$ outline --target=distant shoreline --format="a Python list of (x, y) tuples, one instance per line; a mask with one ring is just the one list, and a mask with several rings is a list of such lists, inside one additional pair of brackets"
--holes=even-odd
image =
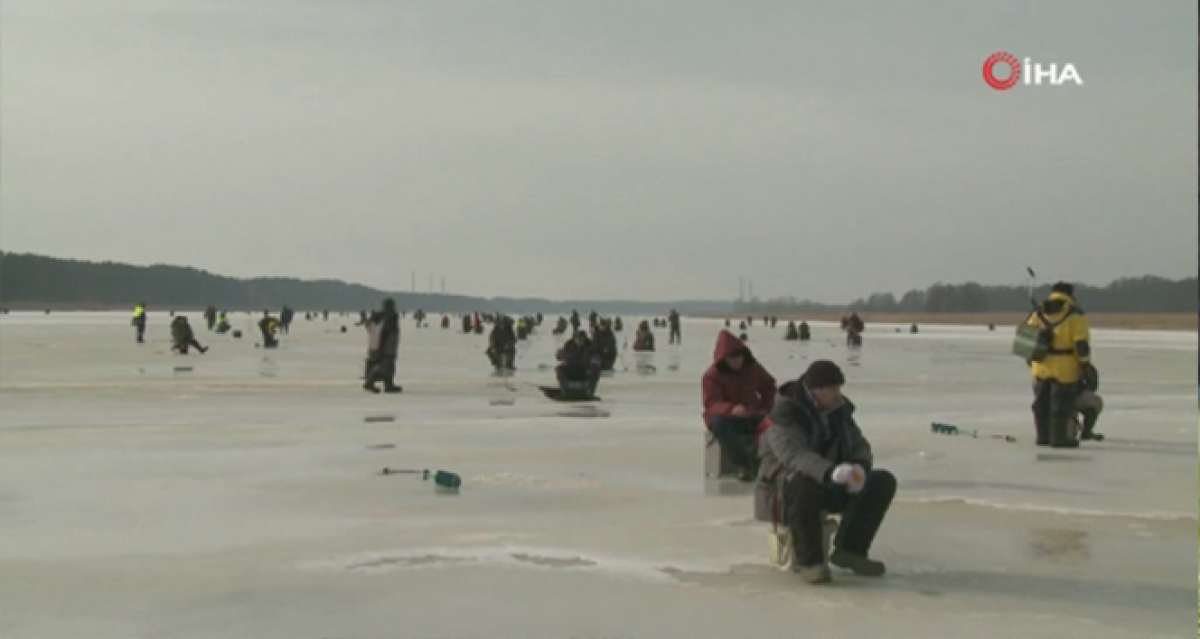
[[(1025, 319), (1026, 314), (1022, 312), (940, 313), (881, 313), (865, 312), (859, 314), (869, 327), (871, 323), (906, 324), (937, 324), (1014, 326)], [(1100, 312), (1086, 314), (1092, 328), (1151, 330), (1197, 331), (1200, 326), (1200, 316), (1195, 313), (1121, 313)], [(780, 322), (809, 320), (838, 322), (845, 313), (838, 311), (817, 311), (806, 313), (787, 313), (778, 315)], [(756, 326), (761, 320), (763, 315), (757, 315)]]
[[(1021, 312), (939, 313), (883, 313), (865, 312), (860, 314), (867, 324), (878, 323), (909, 325), (915, 321), (918, 325), (927, 324), (1012, 326), (1024, 320), (1026, 314)], [(1200, 315), (1193, 313), (1135, 313), (1097, 312), (1087, 314), (1091, 327), (1096, 328), (1143, 330), (1196, 331), (1200, 328)], [(108, 305), (61, 306), (52, 304), (35, 306), (23, 304), (8, 308), (15, 312), (41, 312), (49, 308), (52, 312), (102, 312), (131, 311), (132, 307)], [(778, 314), (780, 321), (796, 320), (838, 322), (847, 311), (814, 311)], [(176, 308), (151, 308), (151, 312), (174, 311), (178, 313), (201, 313), (204, 309), (200, 307), (181, 306)], [(736, 326), (739, 316), (708, 314), (689, 314), (684, 317), (719, 320), (728, 317)], [(641, 318), (642, 314), (604, 314)], [(762, 315), (755, 315), (755, 325), (760, 326)], [(331, 316), (343, 311), (330, 309)], [(431, 315), (440, 315), (441, 311), (430, 311)], [(357, 311), (344, 311), (349, 314), (357, 314)], [(547, 318), (556, 316), (551, 312)], [(245, 311), (230, 311), (236, 314)], [(306, 309), (299, 309), (302, 315)]]

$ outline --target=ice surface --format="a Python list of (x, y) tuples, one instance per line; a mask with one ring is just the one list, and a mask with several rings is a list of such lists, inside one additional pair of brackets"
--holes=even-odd
[[(553, 383), (554, 339), (547, 328), (520, 346), (516, 375), (492, 377), (484, 353), (486, 337), (403, 324), (397, 395), (368, 395), (359, 388), (365, 338), (349, 316), (297, 323), (275, 352), (255, 349), (254, 315), (233, 316), (243, 340), (207, 333), (197, 313), (190, 318), (209, 354), (171, 355), (166, 312), (151, 312), (147, 344), (136, 346), (125, 312), (0, 315), (0, 637), (615, 637), (818, 636), (1191, 636), (1196, 631), (1197, 341), (1193, 333), (1095, 330), (1093, 343), (1106, 405), (1099, 427), (1110, 439), (1069, 452), (1033, 447), (1028, 371), (1009, 351), (1012, 328), (921, 326), (921, 334), (895, 333), (896, 325), (869, 325), (862, 351), (848, 352), (835, 325), (813, 321), (813, 343), (783, 342), (783, 328), (750, 327), (750, 347), (779, 380), (795, 376), (815, 358), (840, 361), (879, 464), (898, 474), (900, 493), (872, 551), (890, 567), (880, 581), (836, 573), (833, 586), (815, 589), (768, 565), (765, 526), (751, 520), (751, 499), (736, 483), (704, 484), (698, 383), (721, 325), (717, 321), (686, 320), (683, 347), (668, 347), (663, 329), (652, 357), (623, 350), (615, 375), (600, 382), (600, 404), (560, 405), (543, 398), (535, 385)], [(460, 495), (440, 495), (417, 475), (378, 475), (382, 467), (453, 470), (464, 477)], [(934, 420), (1018, 440), (937, 436), (928, 430)]]

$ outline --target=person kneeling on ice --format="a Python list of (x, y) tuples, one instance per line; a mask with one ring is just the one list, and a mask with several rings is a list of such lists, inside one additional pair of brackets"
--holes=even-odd
[(563, 395), (593, 397), (598, 382), (600, 371), (600, 359), (585, 331), (577, 331), (574, 338), (565, 343), (557, 354), (557, 359), (561, 362), (556, 368), (556, 374)]
[(174, 318), (171, 323), (171, 329), (173, 344), (171, 348), (181, 354), (186, 355), (189, 351), (189, 347), (194, 347), (202, 353), (205, 353), (208, 349), (200, 345), (196, 340), (192, 329), (186, 316), (180, 315)]
[(703, 417), (706, 426), (720, 443), (722, 450), (739, 470), (739, 478), (749, 482), (754, 478), (758, 464), (758, 457), (755, 450), (754, 437), (759, 424), (772, 409), (775, 399), (775, 380), (755, 359), (747, 346), (728, 331), (722, 330), (718, 336), (712, 364), (702, 378)]
[(1105, 438), (1103, 434), (1094, 430), (1100, 414), (1103, 409), (1103, 398), (1098, 395), (1099, 374), (1095, 366), (1086, 366), (1083, 371), (1079, 385), (1079, 392), (1076, 397), (1075, 408), (1078, 416), (1073, 418), (1077, 423), (1074, 429), (1080, 432), (1080, 440), (1090, 440), (1101, 441)]
[(832, 579), (823, 548), (823, 513), (843, 513), (829, 561), (862, 576), (883, 576), (886, 565), (868, 557), (868, 551), (896, 492), (897, 481), (889, 471), (873, 468), (872, 449), (853, 418), (854, 404), (840, 393), (845, 380), (842, 371), (830, 360), (817, 360), (799, 379), (780, 386), (779, 396), (759, 438), (760, 469), (755, 501), (756, 518), (786, 525), (793, 545), (790, 569), (812, 584), (827, 583)]

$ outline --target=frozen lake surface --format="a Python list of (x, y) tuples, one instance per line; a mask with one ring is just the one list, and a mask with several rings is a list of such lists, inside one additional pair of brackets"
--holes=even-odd
[[(197, 313), (190, 318), (209, 354), (172, 355), (168, 348), (168, 316), (151, 312), (147, 344), (136, 346), (126, 312), (0, 315), (0, 637), (331, 637), (637, 637), (862, 636), (1132, 637), (1195, 636), (1197, 576), (1197, 337), (1191, 332), (1093, 331), (1106, 408), (1098, 428), (1110, 439), (1065, 452), (1033, 446), (1028, 372), (1009, 352), (1011, 328), (924, 326), (918, 335), (869, 324), (862, 351), (847, 352), (836, 326), (815, 322), (812, 344), (782, 342), (783, 328), (751, 327), (750, 347), (778, 380), (795, 377), (815, 358), (842, 363), (860, 423), (875, 448), (877, 464), (896, 473), (901, 487), (872, 553), (889, 564), (887, 577), (875, 581), (837, 572), (831, 587), (811, 587), (767, 564), (766, 525), (753, 521), (751, 497), (736, 484), (703, 482), (699, 386), (720, 322), (685, 321), (683, 347), (671, 347), (660, 329), (653, 374), (639, 374), (632, 351), (624, 351), (615, 376), (601, 380), (597, 404), (553, 404), (534, 385), (553, 383), (554, 339), (547, 326), (520, 347), (516, 376), (492, 378), (483, 351), (487, 337), (403, 324), (398, 396), (370, 396), (359, 388), (365, 338), (350, 317), (296, 323), (277, 351), (256, 350), (251, 316), (233, 317), (245, 339), (209, 334)], [(416, 476), (377, 474), (383, 467), (451, 469), (464, 477), (461, 495), (440, 495)], [(930, 421), (950, 422), (983, 435), (978, 439), (931, 434)], [(631, 339), (635, 318), (626, 317), (621, 342)]]

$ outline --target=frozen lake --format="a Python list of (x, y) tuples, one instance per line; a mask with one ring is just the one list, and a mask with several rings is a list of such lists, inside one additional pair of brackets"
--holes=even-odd
[[(276, 352), (257, 350), (250, 315), (232, 317), (244, 340), (209, 334), (197, 313), (189, 316), (209, 354), (171, 355), (167, 313), (154, 312), (145, 345), (135, 345), (127, 313), (17, 313), (0, 317), (0, 637), (20, 637), (488, 637), (945, 636), (1098, 637), (1195, 636), (1197, 578), (1197, 337), (1193, 332), (1093, 331), (1106, 408), (1098, 428), (1109, 440), (1066, 451), (1034, 447), (1028, 369), (1009, 353), (1011, 328), (924, 326), (917, 336), (869, 323), (862, 351), (848, 353), (836, 326), (815, 322), (812, 344), (782, 342), (783, 328), (751, 327), (749, 346), (778, 380), (796, 377), (815, 358), (842, 363), (860, 423), (875, 448), (877, 464), (896, 473), (901, 487), (872, 553), (888, 563), (889, 575), (876, 581), (836, 572), (833, 585), (816, 589), (766, 564), (766, 525), (753, 521), (751, 497), (736, 484), (703, 482), (699, 382), (721, 323), (686, 320), (683, 347), (670, 347), (660, 328), (653, 375), (638, 374), (632, 352), (624, 352), (613, 377), (602, 379), (595, 405), (552, 404), (534, 386), (554, 383), (552, 320), (519, 349), (518, 374), (505, 380), (489, 376), (484, 337), (403, 323), (398, 396), (370, 396), (359, 388), (365, 338), (350, 317), (296, 322)], [(412, 475), (379, 476), (382, 467), (451, 469), (464, 477), (462, 494), (446, 497)], [(984, 434), (978, 439), (930, 434), (935, 419)], [(636, 318), (626, 317), (621, 342), (631, 339)], [(1013, 435), (1014, 444), (987, 435)]]

